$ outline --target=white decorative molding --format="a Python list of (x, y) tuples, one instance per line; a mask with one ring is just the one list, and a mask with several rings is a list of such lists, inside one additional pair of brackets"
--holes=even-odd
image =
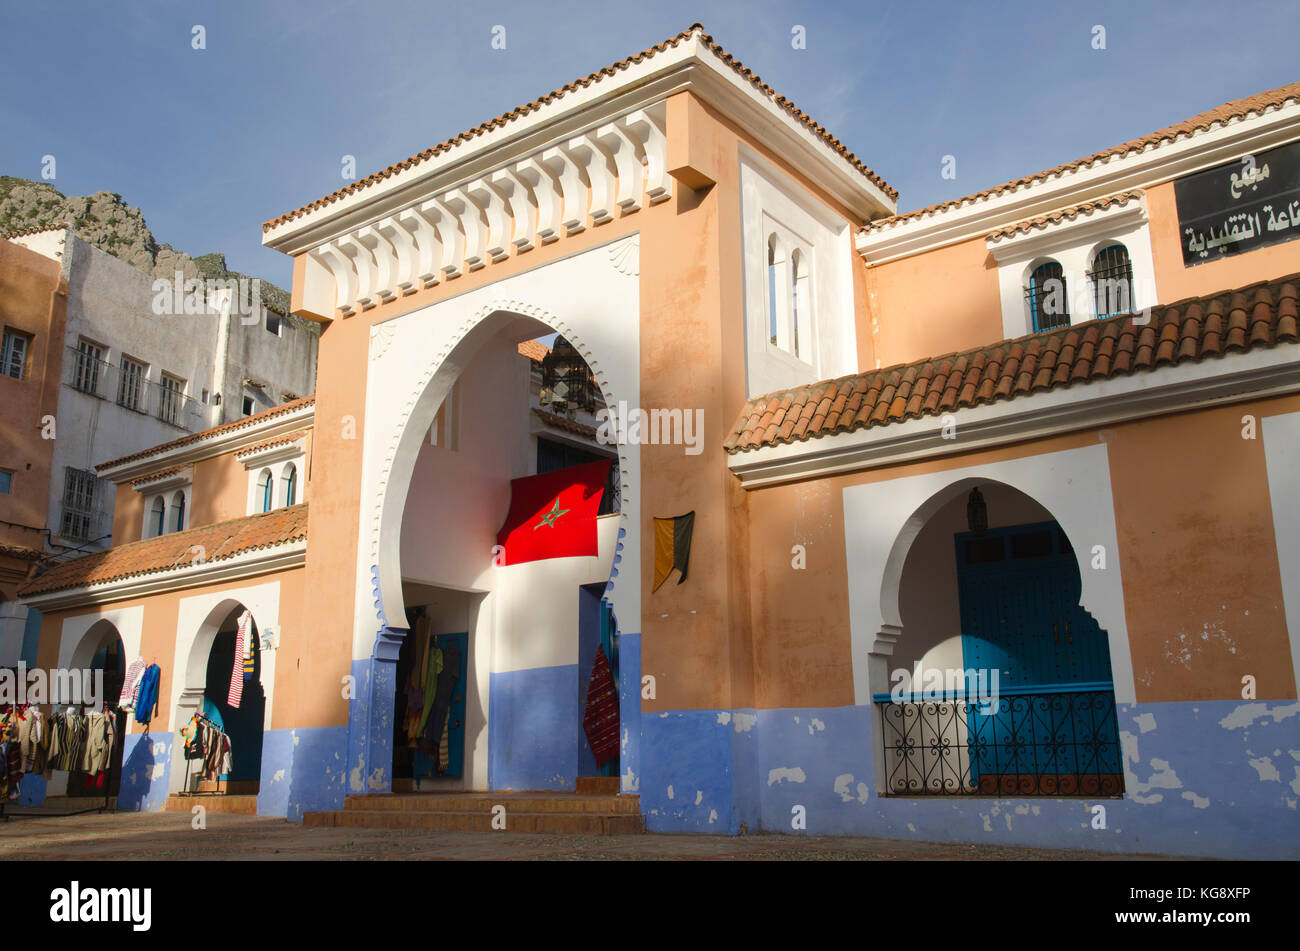
[(139, 493), (152, 495), (172, 489), (184, 487), (188, 487), (192, 482), (193, 476), (193, 466), (186, 466), (174, 472), (166, 472), (154, 478), (136, 481), (132, 483), (132, 488)]
[(609, 257), (615, 269), (623, 275), (634, 277), (639, 276), (639, 258), (640, 244), (638, 232), (608, 246)]
[(237, 457), (246, 469), (259, 468), (266, 465), (291, 459), (303, 455), (305, 451), (305, 434), (284, 442), (244, 451), (237, 453)]
[[(521, 251), (581, 232), (672, 197), (673, 180), (666, 172), (666, 105), (662, 102), (609, 121), (502, 167), (491, 170), (370, 224), (358, 227), (306, 251), (311, 266), (305, 269), (304, 299), (333, 303), (333, 309), (346, 317), (510, 257), (511, 248)], [(639, 259), (624, 249), (624, 260), (614, 262), (624, 274), (639, 272)], [(392, 336), (373, 333), (372, 358), (382, 355)]]
[(168, 466), (185, 464), (248, 447), (276, 436), (310, 427), (314, 418), (314, 402), (308, 402), (289, 411), (272, 416), (254, 423), (224, 424), (209, 431), (179, 440), (174, 444), (165, 444), (136, 458), (130, 458), (111, 466), (105, 465), (97, 468), (97, 476), (111, 480), (119, 484)]

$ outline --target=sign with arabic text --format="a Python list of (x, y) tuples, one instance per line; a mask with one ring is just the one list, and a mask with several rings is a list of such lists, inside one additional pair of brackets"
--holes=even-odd
[(1300, 237), (1300, 140), (1281, 147), (1245, 156), (1230, 163), (1176, 180), (1174, 185), (1184, 265), (1189, 266), (1264, 247)]

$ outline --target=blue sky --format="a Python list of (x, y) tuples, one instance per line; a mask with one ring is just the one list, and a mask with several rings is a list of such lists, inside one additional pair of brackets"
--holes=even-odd
[[(260, 223), (341, 187), (341, 156), (355, 155), (359, 178), (701, 21), (724, 47), (826, 127), (900, 192), (900, 211), (965, 194), (1114, 145), (1233, 99), (1299, 80), (1300, 5), (1295, 0), (1048, 3), (778, 3), (761, 0), (704, 3), (440, 2), (392, 0), (324, 0), (320, 2), (5, 2), (0, 49), (0, 173), (39, 179), (42, 155), (57, 157), (56, 187), (67, 195), (112, 190), (142, 211), (158, 239), (195, 255), (222, 249), (234, 268), (288, 285), (289, 259), (260, 246)], [(956, 156), (956, 180), (940, 177), (943, 155)], [(205, 26), (207, 49), (191, 49), (193, 25)], [(806, 28), (807, 49), (791, 48), (793, 25)], [(492, 28), (506, 27), (506, 50), (492, 49)], [(1106, 27), (1106, 50), (1091, 48), (1095, 25)]]

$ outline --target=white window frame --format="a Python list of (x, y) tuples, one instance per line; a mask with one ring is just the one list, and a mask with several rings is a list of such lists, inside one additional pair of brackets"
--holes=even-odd
[(1097, 315), (1091, 282), (1088, 276), (1097, 253), (1111, 244), (1122, 244), (1127, 249), (1133, 276), (1132, 308), (1139, 311), (1159, 303), (1152, 255), (1148, 218), (1144, 199), (1134, 199), (1121, 206), (1117, 205), (1006, 237), (990, 236), (985, 242), (997, 263), (1004, 338), (1013, 339), (1035, 333), (1024, 293), (1031, 273), (1048, 259), (1056, 261), (1063, 267), (1071, 325), (1095, 319)]
[[(747, 391), (749, 397), (857, 372), (858, 357), (852, 293), (851, 226), (786, 174), (742, 144), (740, 162)], [(768, 239), (774, 232), (785, 245), (784, 262), (777, 272), (778, 340), (774, 346), (770, 340), (771, 311), (769, 306)], [(797, 248), (807, 273), (804, 294), (800, 302), (798, 355), (793, 350), (791, 311), (790, 259)]]
[[(0, 359), (0, 373), (13, 379), (21, 381), (27, 377), (26, 366), (33, 338), (30, 334), (14, 329), (5, 329), (3, 333), (3, 353)], [(17, 374), (10, 372), (17, 357)]]
[[(127, 356), (123, 354), (120, 359), (117, 399), (117, 405), (138, 412), (147, 412), (148, 378), (149, 365), (144, 362)], [(123, 401), (124, 389), (128, 384), (131, 369), (138, 369), (139, 373), (136, 382), (134, 402), (127, 402)]]
[(272, 511), (285, 507), (287, 473), (292, 466), (297, 473), (295, 506), (306, 501), (306, 466), (305, 437), (300, 437), (291, 441), (249, 453), (237, 454), (247, 471), (248, 481), (246, 515), (263, 514), (263, 490), (260, 480), (263, 473), (269, 471), (271, 475)]
[[(188, 529), (191, 525), (193, 506), (193, 467), (186, 467), (180, 471), (135, 485), (135, 490), (144, 496), (144, 516), (141, 534), (142, 539), (159, 537), (154, 504), (160, 500), (163, 506), (163, 535)], [(175, 497), (178, 492), (182, 494), (184, 501), (184, 522), (178, 529), (175, 525)]]

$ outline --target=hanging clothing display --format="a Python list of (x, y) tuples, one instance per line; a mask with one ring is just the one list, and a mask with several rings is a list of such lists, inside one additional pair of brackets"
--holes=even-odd
[(109, 765), (116, 736), (116, 714), (105, 711), (91, 713), (87, 718), (86, 740), (83, 752), (81, 770), (95, 778), (97, 785), (101, 785), (103, 776)]
[(122, 689), (116, 706), (121, 709), (131, 710), (135, 706), (139, 684), (146, 667), (143, 657), (138, 656), (128, 667), (124, 677)]
[(244, 654), (243, 659), (243, 679), (247, 682), (252, 680), (256, 671), (255, 664), (254, 652), (256, 636), (250, 629), (245, 638)]
[(597, 767), (600, 767), (617, 755), (619, 746), (619, 721), (618, 694), (609, 663), (602, 646), (598, 646), (588, 689), (583, 727), (594, 756)]
[(232, 746), (228, 735), (212, 721), (196, 712), (179, 732), (184, 741), (184, 756), (187, 761), (199, 762), (199, 776), (205, 780), (216, 780), (230, 772), (232, 760)]
[(46, 754), (48, 750), (48, 738), (44, 715), (39, 710), (30, 708), (20, 711), (21, 720), (18, 726), (18, 738), (24, 773), (38, 774), (44, 772)]
[(242, 698), (244, 679), (243, 675), (244, 655), (249, 641), (252, 615), (246, 610), (238, 617), (236, 632), (232, 669), (227, 700), (227, 705), (235, 710), (239, 708)]
[(429, 647), (426, 663), (426, 676), (423, 695), (423, 709), (414, 734), (419, 737), (423, 737), (427, 730), (430, 717), (434, 710), (439, 687), (440, 679), (445, 663), (443, 651), (437, 646), (435, 638), (435, 643)]
[(408, 740), (408, 745), (412, 747), (417, 745), (420, 724), (423, 720), (425, 709), (425, 689), (429, 656), (429, 631), (430, 623), (427, 616), (421, 615), (416, 619), (412, 632), (413, 648), (414, 652), (412, 669), (408, 677), (405, 691), (406, 707), (404, 722), (404, 732)]
[(455, 643), (451, 641), (444, 651), (435, 648), (441, 661), (441, 668), (436, 681), (436, 691), (430, 715), (421, 734), (424, 739), (422, 746), (427, 750), (436, 751), (439, 747), (448, 719), (448, 715), (456, 686), (460, 678), (461, 654)]
[(134, 717), (138, 723), (147, 725), (153, 719), (158, 703), (159, 683), (161, 672), (159, 665), (154, 664), (147, 667), (142, 676), (137, 691), (137, 697), (134, 707)]
[(0, 800), (17, 798), (19, 794), (19, 784), (24, 773), (20, 741), (19, 737), (23, 714), (15, 708), (11, 708), (0, 716)]
[(50, 743), (45, 765), (45, 778), (49, 779), (55, 770), (83, 770), (85, 753), (89, 729), (88, 718), (75, 709), (52, 713), (48, 723), (50, 738)]

